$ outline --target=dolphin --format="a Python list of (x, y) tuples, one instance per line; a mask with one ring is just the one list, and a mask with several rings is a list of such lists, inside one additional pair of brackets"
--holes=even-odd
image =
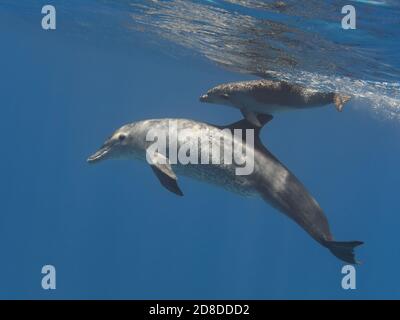
[[(111, 137), (107, 139), (99, 150), (87, 159), (89, 163), (94, 164), (109, 159), (134, 159), (147, 161), (161, 184), (168, 190), (180, 196), (184, 195), (178, 183), (178, 175), (186, 176), (222, 187), (228, 190), (244, 196), (255, 196), (261, 198), (301, 226), (312, 238), (325, 247), (338, 258), (350, 264), (357, 264), (354, 252), (354, 248), (364, 242), (358, 241), (337, 242), (333, 239), (328, 222), (320, 206), (303, 185), (277, 158), (264, 147), (259, 136), (261, 129), (244, 119), (226, 126), (219, 126), (186, 119), (153, 119), (140, 121), (125, 125), (114, 132)], [(196, 159), (204, 156), (218, 160), (208, 164), (183, 163), (171, 159), (171, 142), (175, 141), (177, 153), (187, 145), (194, 146), (200, 139), (215, 143), (218, 149), (201, 146), (197, 149)], [(243, 166), (243, 160), (249, 161), (250, 154), (253, 158), (253, 170), (249, 174), (237, 175), (237, 168)], [(159, 139), (166, 136), (168, 148), (164, 150), (153, 148), (155, 136)], [(226, 152), (243, 157), (237, 161), (227, 161), (220, 151), (223, 146)], [(263, 127), (273, 116), (259, 115), (258, 120)], [(253, 132), (253, 144), (248, 136), (234, 134), (237, 130)], [(236, 150), (233, 146), (240, 146)], [(151, 147), (153, 152), (148, 152)]]
[(324, 106), (330, 104), (334, 104), (337, 110), (341, 112), (345, 103), (350, 100), (350, 96), (348, 96), (333, 92), (322, 92), (296, 84), (291, 84), (284, 81), (259, 80), (236, 82), (219, 85), (207, 91), (208, 92), (200, 97), (200, 101), (203, 102), (226, 105), (240, 109), (245, 118), (255, 125), (261, 126), (257, 118), (257, 114), (267, 114), (271, 115), (281, 111), (298, 110)]

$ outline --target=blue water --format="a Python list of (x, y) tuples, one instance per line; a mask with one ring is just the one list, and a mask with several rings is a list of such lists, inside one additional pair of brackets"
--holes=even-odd
[[(400, 252), (399, 217), (400, 149), (399, 38), (400, 8), (397, 1), (287, 1), (285, 7), (276, 7), (269, 1), (246, 0), (210, 1), (51, 1), (57, 7), (57, 31), (41, 30), (41, 7), (47, 2), (0, 0), (0, 131), (2, 138), (0, 164), (0, 298), (32, 298), (49, 299), (70, 298), (255, 299), (278, 298), (400, 298)], [(106, 162), (90, 167), (85, 160), (113, 130), (128, 122), (150, 118), (181, 117), (221, 124), (237, 121), (241, 117), (235, 109), (198, 103), (199, 94), (220, 83), (260, 77), (284, 78), (324, 90), (336, 90), (352, 94), (354, 98), (340, 114), (332, 107), (278, 115), (262, 132), (262, 141), (304, 183), (324, 209), (336, 239), (366, 241), (356, 252), (363, 264), (357, 267), (357, 290), (341, 289), (342, 263), (314, 241), (297, 225), (261, 200), (242, 198), (213, 186), (180, 177), (180, 184), (185, 196), (180, 198), (163, 189), (146, 163), (123, 161)], [(349, 2), (357, 8), (357, 29), (345, 31), (340, 28), (340, 8)], [(41, 267), (47, 264), (55, 265), (57, 272), (57, 290), (44, 291), (41, 287)]]

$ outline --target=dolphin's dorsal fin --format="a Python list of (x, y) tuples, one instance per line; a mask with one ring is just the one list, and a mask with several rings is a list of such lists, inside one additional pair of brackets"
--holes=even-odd
[(256, 127), (262, 127), (262, 125), (259, 120), (258, 118), (258, 114), (255, 112), (249, 110), (245, 108), (241, 108), (243, 109), (240, 109), (242, 114), (246, 120), (250, 122), (250, 123)]
[[(258, 150), (264, 153), (266, 153), (271, 157), (275, 158), (266, 148), (262, 142), (260, 136), (260, 132), (265, 125), (273, 119), (273, 116), (268, 114), (258, 114), (257, 116), (259, 123), (260, 121), (261, 126), (256, 126), (250, 122), (246, 119), (241, 120), (228, 125), (223, 126), (219, 126), (220, 129), (229, 129), (232, 131), (235, 129), (240, 129), (244, 130), (249, 129), (253, 129), (254, 131), (254, 147)], [(244, 139), (245, 135), (242, 135), (243, 139)]]
[(273, 119), (273, 115), (263, 114), (259, 114), (258, 113), (257, 118), (258, 121), (261, 126), (254, 125), (254, 124), (246, 119), (241, 120), (225, 126), (221, 126), (222, 129), (228, 128), (232, 130), (235, 129), (254, 129), (257, 136), (261, 130), (267, 123)]

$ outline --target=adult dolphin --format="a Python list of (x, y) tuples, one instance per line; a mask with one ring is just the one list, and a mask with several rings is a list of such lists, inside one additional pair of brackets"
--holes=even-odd
[[(359, 241), (338, 242), (334, 240), (329, 228), (328, 222), (320, 206), (303, 185), (283, 164), (264, 147), (259, 137), (260, 128), (253, 125), (245, 119), (226, 126), (220, 126), (184, 119), (155, 119), (136, 122), (122, 126), (112, 134), (98, 151), (88, 158), (88, 162), (93, 164), (108, 159), (137, 159), (147, 161), (162, 185), (170, 191), (178, 195), (183, 195), (177, 181), (177, 174), (187, 176), (223, 187), (231, 191), (248, 196), (259, 196), (292, 219), (320, 244), (327, 248), (338, 258), (348, 263), (355, 264), (354, 247), (363, 243)], [(175, 146), (178, 153), (183, 149), (186, 156), (188, 150), (197, 152), (192, 159), (214, 159), (208, 164), (195, 164), (191, 163), (183, 164), (179, 161), (172, 160), (171, 145)], [(251, 173), (246, 175), (238, 175), (238, 169), (243, 168), (243, 164), (253, 161), (253, 169)], [(154, 146), (155, 136), (159, 142), (165, 137), (164, 142), (167, 147), (163, 152), (159, 152)], [(239, 129), (254, 133), (253, 143), (249, 143), (251, 136), (234, 134)], [(263, 125), (273, 118), (270, 116), (259, 116), (258, 120)], [(232, 154), (236, 161), (228, 161), (225, 154)], [(202, 145), (199, 140), (211, 143), (214, 147)]]
[(338, 111), (342, 111), (344, 105), (351, 97), (334, 92), (322, 92), (296, 84), (291, 84), (284, 81), (259, 80), (250, 81), (234, 82), (219, 85), (207, 91), (208, 92), (200, 97), (201, 102), (220, 104), (238, 108), (247, 120), (257, 126), (261, 125), (257, 119), (257, 114), (267, 114), (271, 115), (283, 111), (303, 110), (303, 109), (319, 107), (331, 104), (334, 104)]

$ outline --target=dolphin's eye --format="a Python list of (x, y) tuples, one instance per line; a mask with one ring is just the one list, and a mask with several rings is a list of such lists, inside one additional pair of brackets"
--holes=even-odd
[(121, 141), (124, 141), (126, 137), (126, 135), (124, 134), (120, 134), (118, 138), (120, 142)]
[(221, 98), (226, 100), (229, 99), (229, 95), (227, 94), (221, 94), (220, 96)]

